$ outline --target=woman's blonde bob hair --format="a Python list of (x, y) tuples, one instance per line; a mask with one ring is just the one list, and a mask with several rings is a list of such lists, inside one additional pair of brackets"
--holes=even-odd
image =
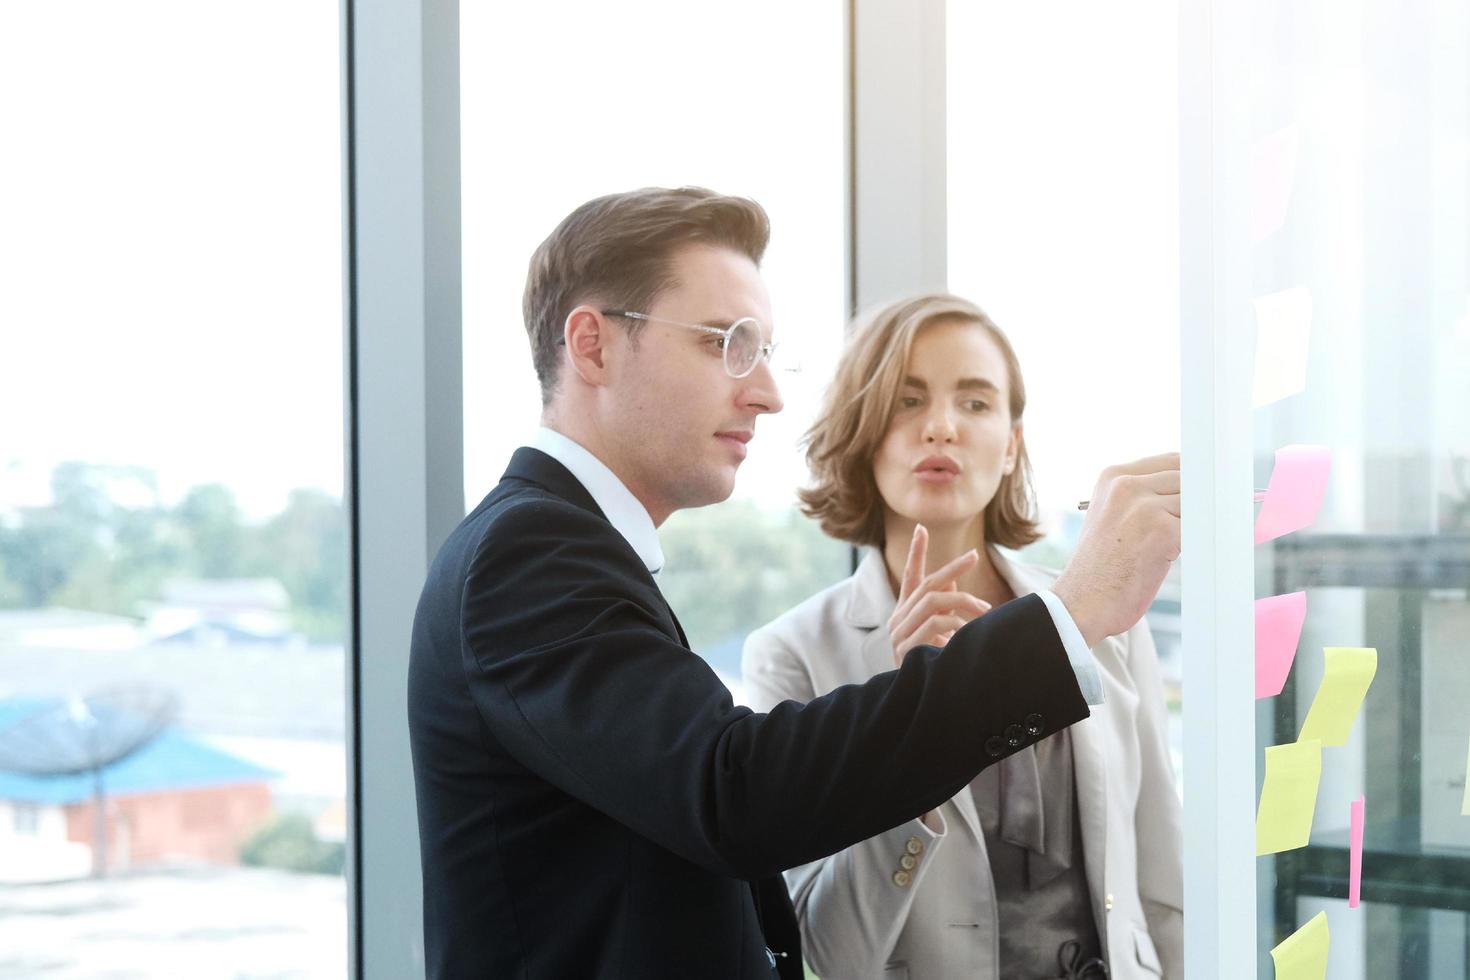
[[(827, 535), (859, 545), (884, 546), (884, 503), (874, 479), (873, 462), (894, 413), (915, 337), (927, 327), (942, 321), (964, 321), (985, 329), (1000, 348), (1007, 367), (1011, 424), (1020, 425), (1026, 402), (1024, 383), (1015, 353), (1003, 332), (978, 306), (960, 297), (944, 294), (928, 294), (902, 300), (853, 321), (834, 379), (825, 394), (821, 411), (803, 439), (813, 484), (798, 491), (802, 512), (816, 519)], [(1013, 472), (1002, 477), (995, 496), (983, 512), (986, 542), (1016, 549), (1039, 539), (1032, 475), (1023, 435), (1018, 434), (1018, 456)]]

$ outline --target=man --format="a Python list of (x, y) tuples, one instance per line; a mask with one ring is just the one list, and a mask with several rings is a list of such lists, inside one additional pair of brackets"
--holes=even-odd
[(695, 655), (656, 585), (662, 557), (654, 529), (674, 511), (728, 498), (758, 417), (782, 408), (769, 366), (772, 314), (758, 267), (769, 234), (765, 213), (751, 201), (689, 189), (651, 189), (597, 199), (573, 211), (537, 250), (529, 271), (523, 311), (543, 396), (542, 430), (513, 457), (502, 481), (448, 538), (429, 573), (415, 621), (409, 682), (409, 708), (424, 875), (426, 952), (430, 977), (801, 978), (799, 933), (780, 871), (873, 836), (947, 800), (986, 766), (1088, 715), (1082, 686), (1094, 681), (1087, 647), (1136, 623), (1179, 550), (1177, 456), (1106, 472), (1095, 490), (1077, 555), (1052, 592), (1008, 602), (961, 628), (943, 650), (920, 646), (894, 671), (803, 705), (787, 701), (764, 716), (733, 705), (718, 677)]

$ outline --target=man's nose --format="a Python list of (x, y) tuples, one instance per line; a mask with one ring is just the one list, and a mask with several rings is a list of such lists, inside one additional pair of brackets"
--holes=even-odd
[(743, 379), (738, 401), (744, 409), (761, 414), (772, 414), (780, 411), (785, 406), (768, 359), (761, 357), (752, 372)]

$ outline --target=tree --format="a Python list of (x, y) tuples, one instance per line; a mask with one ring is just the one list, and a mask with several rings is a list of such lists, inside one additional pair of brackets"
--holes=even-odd
[(9, 575), (5, 565), (4, 554), (4, 536), (7, 530), (0, 525), (0, 609), (24, 607), (24, 603), (20, 586)]
[(243, 577), (246, 569), (252, 564), (252, 556), (247, 553), (248, 537), (238, 505), (231, 490), (222, 484), (207, 484), (191, 488), (174, 511), (174, 516), (187, 538), (193, 573), (204, 579), (225, 579)]
[(747, 634), (806, 598), (851, 574), (851, 550), (846, 544), (827, 538), (816, 524), (794, 510), (767, 511), (748, 501), (731, 501), (720, 505), (676, 514), (665, 525), (660, 535), (666, 562), (659, 584), (690, 637), (691, 646), (721, 668), (733, 673), (738, 670), (739, 646)]
[(102, 559), (104, 553), (97, 526), (89, 521), (82, 521), (54, 507), (23, 508), (17, 526), (0, 530), (0, 560), (18, 595), (18, 606), (30, 608), (45, 607), (65, 587), (79, 566)]
[(319, 840), (308, 817), (298, 813), (288, 813), (275, 818), (253, 834), (241, 848), (240, 857), (242, 865), (309, 873), (341, 875), (345, 866), (345, 846), (340, 843)]
[(280, 579), (292, 599), (292, 612), (296, 627), (315, 640), (340, 642), (345, 638), (348, 603), (348, 541), (344, 508), (339, 500), (319, 489), (299, 489), (291, 491), (286, 508), (259, 528), (255, 572)]
[[(316, 640), (340, 641), (345, 634), (348, 565), (346, 524), (342, 504), (323, 490), (293, 490), (284, 511), (262, 524), (246, 523), (231, 489), (218, 483), (192, 487), (175, 508), (160, 502), (153, 473), (138, 467), (100, 466), (71, 462), (53, 470), (51, 504), (21, 510), (9, 524), (0, 523), (0, 606), (38, 608), (54, 605), (137, 616), (147, 600), (158, 598), (169, 579), (261, 577), (280, 579), (290, 596), (295, 627)], [(113, 491), (126, 481), (128, 493), (116, 499)], [(119, 499), (141, 501), (126, 506)]]

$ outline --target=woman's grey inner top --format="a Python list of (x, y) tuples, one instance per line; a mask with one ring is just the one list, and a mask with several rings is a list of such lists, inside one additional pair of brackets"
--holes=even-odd
[[(1070, 736), (1064, 730), (982, 771), (970, 785), (985, 839), (997, 897), (1001, 976), (1014, 978), (1103, 977), (1101, 971), (1083, 971), (1084, 964), (1102, 954), (1086, 878)], [(1059, 950), (1069, 939), (1077, 942), (1081, 949), (1065, 957), (1068, 967), (1059, 964)]]

